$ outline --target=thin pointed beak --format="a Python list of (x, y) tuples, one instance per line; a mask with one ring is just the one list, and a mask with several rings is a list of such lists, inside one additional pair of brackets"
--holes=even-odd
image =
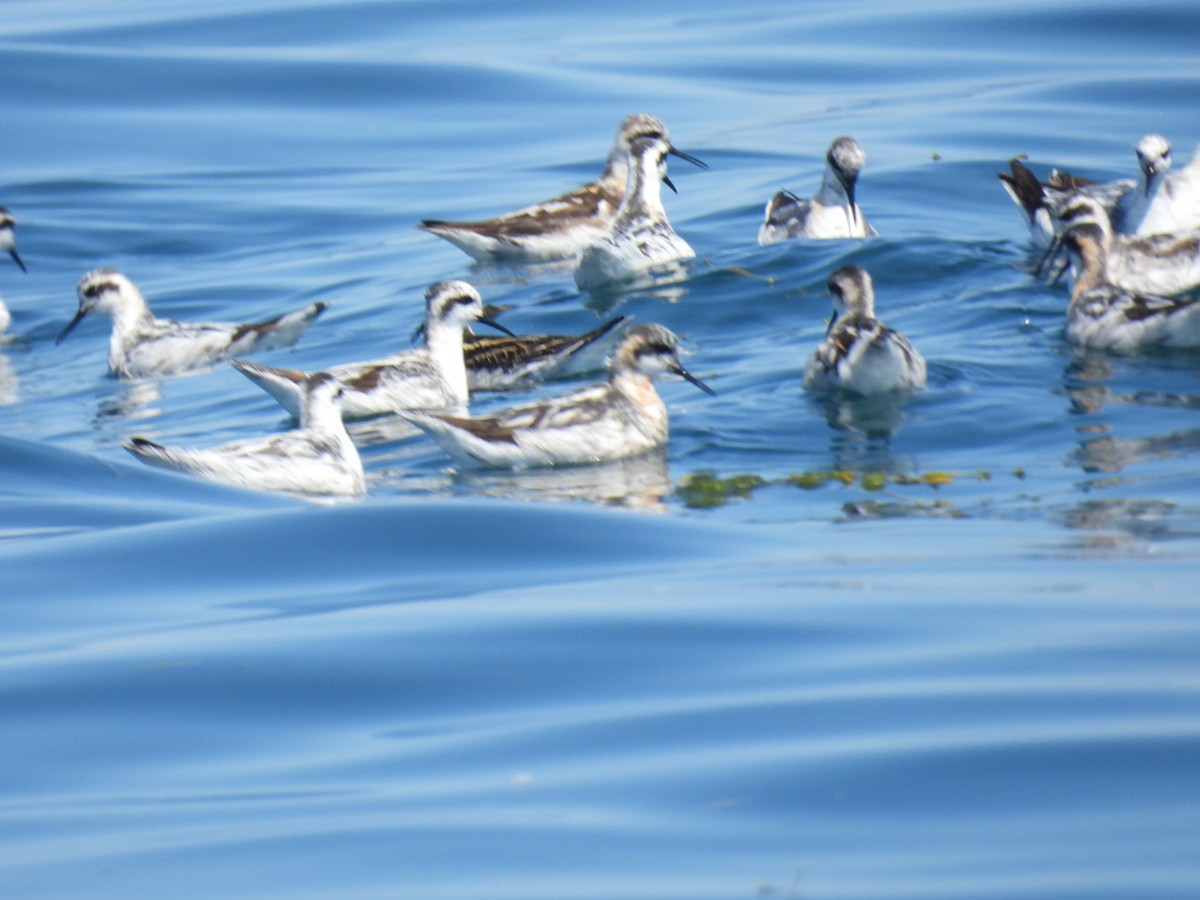
[(674, 193), (678, 194), (678, 190), (668, 176), (664, 175), (662, 178), (663, 183), (667, 185)]
[(1051, 263), (1057, 256), (1062, 247), (1062, 243), (1060, 235), (1055, 234), (1052, 238), (1046, 250), (1039, 259), (1033, 270), (1033, 274), (1039, 278), (1045, 278)]
[(851, 181), (845, 186), (848, 201), (849, 201), (850, 212), (853, 224), (858, 224), (859, 212), (856, 203), (856, 182)]
[(1165, 156), (1157, 159), (1147, 167), (1148, 171), (1145, 181), (1144, 194), (1148, 197), (1153, 187), (1158, 183), (1160, 175), (1168, 169), (1170, 165), (1170, 156)]
[(516, 337), (516, 335), (507, 328), (494, 320), (488, 316), (480, 316), (477, 321), (483, 324), (490, 326), (511, 337)]
[(65, 337), (71, 332), (82, 319), (86, 317), (87, 313), (84, 309), (80, 309), (75, 316), (61, 332), (56, 339), (56, 345), (60, 344)]
[(708, 170), (709, 166), (699, 159), (672, 146), (668, 147), (668, 153), (678, 157), (704, 170)]
[(414, 343), (425, 334), (425, 324), (423, 321), (414, 329), (410, 336), (410, 343)]
[(18, 265), (22, 271), (27, 273), (27, 269), (26, 266), (18, 254), (15, 248), (11, 247), (8, 250), (9, 254)]
[(1068, 255), (1061, 262), (1053, 273), (1049, 280), (1049, 285), (1052, 286), (1056, 285), (1070, 267), (1071, 263)]
[(836, 309), (832, 313), (827, 327), (826, 336), (828, 336), (832, 331), (835, 325), (838, 318), (838, 313)]
[(709, 386), (686, 370), (682, 365), (678, 365), (672, 369), (677, 374), (703, 391), (711, 396), (715, 396), (716, 392)]

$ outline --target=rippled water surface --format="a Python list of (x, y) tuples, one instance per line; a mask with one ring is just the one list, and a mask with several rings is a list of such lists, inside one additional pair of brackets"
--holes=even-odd
[[(1013, 154), (1106, 180), (1132, 174), (1138, 136), (1165, 133), (1181, 166), (1200, 141), (1200, 12), (1193, 3), (812, 3), (149, 2), (8, 2), (3, 17), (5, 160), (0, 199), (14, 214), (27, 275), (0, 259), (0, 290), (15, 320), (0, 350), (0, 711), (0, 894), (5, 897), (448, 898), (1193, 898), (1200, 889), (1200, 565), (1200, 356), (1185, 352), (1121, 357), (1071, 351), (1062, 334), (1066, 289), (1034, 280), (1022, 222), (995, 177)], [(227, 367), (173, 379), (124, 382), (105, 376), (107, 323), (88, 319), (58, 346), (81, 274), (103, 264), (127, 273), (162, 316), (242, 322), (321, 299), (331, 309), (295, 347), (255, 358), (304, 369), (381, 356), (407, 344), (430, 282), (465, 277), (518, 333), (579, 332), (618, 312), (675, 329), (716, 398), (667, 380), (672, 436), (664, 452), (606, 466), (519, 473), (459, 473), (430, 441), (385, 421), (355, 424), (370, 484), (364, 501), (332, 504), (247, 492), (143, 468), (121, 448), (132, 434), (195, 447), (290, 427), (274, 401)], [(619, 120), (637, 110), (663, 117), (676, 144), (712, 167), (673, 166), (668, 214), (699, 255), (674, 281), (589, 295), (576, 292), (569, 269), (482, 266), (411, 225), (424, 217), (483, 217), (565, 190), (597, 173)], [(835, 404), (805, 395), (800, 373), (829, 316), (828, 273), (850, 262), (873, 272), (881, 317), (911, 338), (931, 364), (928, 389), (904, 402)], [(858, 197), (882, 236), (872, 241), (756, 246), (763, 202), (780, 187), (811, 194), (830, 140), (852, 134), (869, 153)], [(478, 396), (481, 411), (514, 398)]]

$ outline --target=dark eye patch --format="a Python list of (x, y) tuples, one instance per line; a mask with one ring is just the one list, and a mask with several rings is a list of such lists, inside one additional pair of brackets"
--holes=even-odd
[(111, 287), (111, 284), (107, 282), (101, 282), (97, 283), (93, 283), (84, 288), (83, 293), (84, 296), (90, 299), (95, 297), (102, 293), (107, 288)]
[(669, 355), (675, 352), (674, 347), (662, 342), (649, 342), (642, 348), (641, 353), (644, 355)]

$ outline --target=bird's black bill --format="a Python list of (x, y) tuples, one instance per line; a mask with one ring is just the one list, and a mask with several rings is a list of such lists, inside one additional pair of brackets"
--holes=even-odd
[(1034, 268), (1033, 273), (1037, 278), (1047, 279), (1057, 264), (1058, 257), (1064, 248), (1061, 236), (1056, 234)]
[(838, 313), (835, 309), (831, 314), (826, 333), (826, 337), (831, 333), (838, 318)]
[(698, 158), (679, 150), (672, 146), (667, 150), (670, 154), (678, 157), (702, 169), (708, 170), (709, 166)]
[(698, 378), (693, 375), (680, 365), (674, 371), (680, 376), (706, 393), (715, 397), (716, 392), (710, 387)]
[(21, 269), (22, 271), (27, 273), (27, 269), (26, 266), (14, 248), (10, 248), (8, 252), (13, 259)]
[(56, 345), (61, 343), (62, 341), (76, 326), (86, 315), (85, 310), (79, 310), (76, 315), (60, 333), (56, 339)]
[(1059, 260), (1056, 270), (1051, 273), (1049, 280), (1049, 285), (1054, 286), (1059, 282), (1071, 265), (1069, 257), (1065, 257)]
[(664, 175), (662, 179), (663, 183), (667, 185), (671, 190), (677, 194), (678, 192), (675, 186), (668, 176)]
[(513, 332), (491, 318), (487, 316), (482, 316), (477, 320), (482, 324), (486, 324), (508, 336), (513, 337), (517, 336)]

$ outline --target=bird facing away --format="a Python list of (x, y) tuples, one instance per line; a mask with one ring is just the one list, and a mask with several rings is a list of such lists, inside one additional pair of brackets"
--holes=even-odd
[(306, 381), (299, 428), (282, 434), (236, 441), (208, 449), (184, 449), (165, 446), (136, 436), (124, 447), (147, 465), (188, 473), (227, 484), (266, 491), (281, 491), (306, 494), (358, 496), (365, 492), (365, 477), (360, 457), (345, 427), (338, 406), (342, 385), (327, 373), (317, 373)]

